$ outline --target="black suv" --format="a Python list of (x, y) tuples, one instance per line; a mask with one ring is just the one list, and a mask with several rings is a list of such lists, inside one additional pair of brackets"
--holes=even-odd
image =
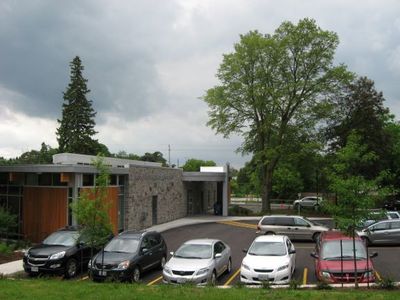
[[(63, 275), (68, 278), (74, 277), (80, 269), (82, 267), (86, 268), (87, 264), (91, 257), (92, 249), (85, 244), (79, 232), (76, 227), (67, 227), (57, 231), (48, 236), (42, 243), (31, 248), (26, 252), (23, 261), (23, 265), (25, 272), (32, 276), (42, 273), (51, 273), (61, 275)], [(98, 252), (94, 248), (93, 253)]]
[(149, 232), (125, 231), (112, 239), (104, 248), (104, 250), (95, 255), (88, 265), (90, 275), (94, 281), (102, 281), (107, 278), (115, 279), (123, 281), (128, 281), (139, 282), (142, 273), (150, 269), (158, 267), (162, 269), (165, 264), (167, 255), (167, 246), (161, 234), (155, 231)]

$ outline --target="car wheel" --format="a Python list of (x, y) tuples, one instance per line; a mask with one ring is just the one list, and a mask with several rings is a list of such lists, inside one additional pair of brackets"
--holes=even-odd
[(312, 239), (314, 242), (317, 242), (320, 235), (320, 232), (317, 232), (313, 234)]
[(366, 246), (370, 246), (371, 243), (368, 237), (363, 236), (362, 239), (364, 242)]
[(264, 234), (267, 235), (275, 235), (275, 233), (271, 231), (268, 231)]
[(217, 280), (216, 272), (217, 271), (213, 270), (209, 283), (210, 285), (215, 286), (216, 284), (216, 278)]
[(298, 210), (299, 206), (299, 204), (297, 203), (293, 205), (293, 209), (296, 210)]
[(140, 273), (140, 268), (137, 266), (135, 266), (132, 273), (132, 282), (137, 283), (140, 281), (141, 271)]
[(160, 269), (163, 269), (166, 263), (166, 258), (167, 257), (163, 256), (160, 263)]
[(232, 269), (232, 262), (231, 258), (229, 258), (226, 271), (227, 274), (231, 273)]
[(78, 269), (78, 264), (76, 259), (72, 258), (67, 261), (65, 269), (65, 278), (71, 278), (76, 276)]

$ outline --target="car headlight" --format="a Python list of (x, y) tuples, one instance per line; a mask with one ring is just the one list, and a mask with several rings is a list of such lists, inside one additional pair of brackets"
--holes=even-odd
[(287, 264), (285, 265), (284, 265), (278, 268), (277, 271), (281, 271), (286, 269), (290, 266)]
[(118, 266), (117, 268), (120, 269), (124, 270), (128, 268), (130, 264), (130, 261), (128, 260), (121, 262)]
[(64, 257), (66, 252), (65, 251), (61, 251), (61, 252), (56, 253), (52, 255), (51, 255), (49, 259), (52, 260), (56, 260), (60, 259)]
[(92, 260), (89, 260), (88, 265), (89, 270), (92, 266)]
[(30, 248), (25, 251), (24, 252), (24, 256), (27, 257), (29, 256), (29, 252), (31, 248)]
[(196, 274), (197, 275), (201, 275), (206, 274), (209, 270), (209, 268), (203, 268), (199, 270), (198, 270)]
[(165, 266), (164, 265), (164, 269), (163, 269), (165, 273), (170, 274), (168, 275), (172, 275), (172, 272), (170, 268)]
[(325, 271), (322, 271), (320, 272), (321, 276), (322, 277), (326, 279), (331, 279), (331, 277), (330, 273)]
[(247, 270), (250, 270), (250, 267), (247, 265), (243, 263), (242, 262), (242, 267)]

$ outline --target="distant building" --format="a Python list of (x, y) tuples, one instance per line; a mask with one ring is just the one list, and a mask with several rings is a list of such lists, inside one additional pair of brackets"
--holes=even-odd
[[(160, 163), (111, 158), (104, 158), (105, 164), (109, 166), (111, 177), (107, 198), (110, 204), (109, 213), (115, 232), (128, 229), (141, 229), (190, 215), (213, 213), (213, 209), (216, 202), (222, 207), (222, 215), (228, 215), (228, 201), (229, 179), (227, 167), (216, 167), (202, 168), (201, 172), (183, 172), (182, 169), (162, 167)], [(53, 164), (45, 165), (28, 165), (0, 166), (0, 205), (18, 216), (18, 227), (15, 231), (33, 242), (38, 242), (56, 229), (76, 223), (69, 207), (70, 203), (78, 198), (81, 192), (94, 186), (97, 170), (91, 163), (96, 156), (62, 153), (53, 156)]]

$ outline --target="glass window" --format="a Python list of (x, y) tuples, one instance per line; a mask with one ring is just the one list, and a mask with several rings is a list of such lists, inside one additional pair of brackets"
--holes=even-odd
[(378, 223), (374, 225), (369, 228), (372, 231), (376, 231), (385, 230), (389, 229), (389, 222), (380, 222), (382, 223)]
[(287, 217), (280, 217), (275, 219), (275, 223), (276, 225), (287, 226), (293, 226), (295, 225), (294, 222), (293, 218)]
[(393, 229), (400, 229), (400, 222), (396, 221), (397, 222), (391, 222), (390, 224), (390, 228)]
[(51, 186), (52, 184), (52, 177), (50, 173), (43, 173), (38, 175), (38, 181), (39, 185), (44, 186)]
[(275, 223), (275, 218), (271, 217), (266, 217), (262, 220), (261, 224), (264, 225), (274, 225)]
[(138, 247), (139, 243), (139, 239), (125, 238), (114, 238), (108, 243), (104, 249), (105, 252), (118, 252), (129, 253), (133, 253), (137, 252)]
[(7, 173), (0, 173), (0, 184), (7, 184), (9, 179), (9, 174)]
[(224, 251), (225, 247), (221, 242), (217, 242), (214, 246), (214, 254), (221, 253)]
[(210, 244), (184, 244), (175, 252), (174, 257), (184, 258), (191, 259), (207, 259), (212, 257), (212, 248)]
[(26, 176), (25, 180), (27, 185), (38, 185), (38, 174), (34, 173), (27, 173)]
[(296, 226), (300, 226), (307, 227), (309, 224), (304, 220), (300, 218), (294, 218), (294, 222)]
[(83, 186), (94, 186), (94, 174), (83, 174), (82, 179), (83, 182), (82, 183)]
[(75, 231), (59, 231), (52, 234), (46, 238), (43, 242), (43, 244), (50, 245), (54, 245), (71, 246), (75, 245), (79, 237), (79, 233)]
[(268, 256), (283, 256), (287, 254), (286, 248), (284, 243), (282, 242), (261, 242), (255, 241), (251, 246), (248, 252), (249, 255)]
[[(321, 255), (322, 260), (340, 260), (341, 258), (340, 254), (341, 250), (340, 240), (334, 240), (332, 241), (327, 241), (322, 244)], [(342, 251), (344, 260), (352, 260), (354, 255), (353, 254), (353, 240), (342, 240)], [(356, 258), (362, 259), (366, 259), (366, 250), (364, 245), (362, 241), (356, 239), (355, 244)]]
[(110, 175), (109, 181), (110, 179), (110, 185), (117, 185), (117, 175)]

